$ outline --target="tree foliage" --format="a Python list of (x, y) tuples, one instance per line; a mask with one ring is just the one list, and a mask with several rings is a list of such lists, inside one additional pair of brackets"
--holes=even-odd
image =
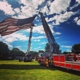
[(41, 52), (45, 52), (42, 50), (37, 51), (40, 53)]
[(8, 45), (6, 43), (0, 42), (0, 59), (9, 59), (11, 56), (11, 59), (13, 59), (17, 56), (24, 56), (25, 54), (25, 53), (17, 48), (14, 48), (11, 50), (8, 49)]
[(0, 59), (5, 59), (3, 58), (7, 59), (8, 54), (9, 56), (9, 51), (8, 47), (6, 43), (0, 42)]
[(10, 52), (10, 55), (15, 56), (13, 57), (18, 56), (24, 56), (26, 54), (24, 52), (17, 48), (13, 48)]
[(45, 51), (48, 52), (50, 52), (50, 46), (48, 42), (45, 47)]
[(33, 59), (34, 58), (38, 55), (38, 52), (34, 51), (30, 51), (30, 53)]
[[(18, 48), (14, 48), (11, 50), (8, 49), (8, 45), (6, 43), (0, 42), (0, 59), (15, 59), (17, 57), (24, 57), (25, 55), (25, 53), (19, 49)], [(31, 54), (34, 59), (36, 55), (37, 57), (38, 52), (32, 51), (30, 51), (30, 55)]]
[(78, 54), (80, 53), (80, 44), (74, 44), (72, 47), (72, 52)]

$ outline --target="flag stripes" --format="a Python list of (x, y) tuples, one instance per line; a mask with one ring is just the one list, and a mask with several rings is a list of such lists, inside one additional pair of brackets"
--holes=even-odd
[(33, 25), (31, 24), (26, 24), (22, 26), (17, 26), (19, 27), (15, 26), (8, 26), (7, 30), (2, 33), (1, 36), (7, 35), (12, 33), (21, 29), (28, 29)]
[[(21, 29), (27, 29), (31, 27), (32, 25), (33, 27), (33, 23), (32, 23), (34, 19), (36, 16), (34, 16), (29, 18), (23, 19), (19, 19), (11, 18), (7, 18), (1, 22), (0, 23), (0, 32), (1, 36), (7, 35), (12, 33)], [(6, 30), (6, 28), (7, 28), (7, 29)]]
[(19, 27), (22, 29), (28, 29), (34, 24), (30, 23), (29, 24), (25, 24)]
[(16, 31), (20, 30), (20, 28), (16, 26), (9, 26), (6, 31), (5, 31), (0, 35), (2, 36), (10, 34)]
[(0, 29), (0, 34), (1, 34), (5, 31), (6, 31), (8, 26), (5, 26), (5, 28)]
[(3, 25), (5, 26), (1, 26), (0, 29), (1, 31), (4, 27), (5, 29), (7, 25)]

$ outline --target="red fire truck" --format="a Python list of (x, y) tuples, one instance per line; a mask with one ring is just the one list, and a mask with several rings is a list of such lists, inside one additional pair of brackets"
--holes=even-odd
[(40, 14), (43, 26), (45, 33), (49, 43), (50, 47), (50, 52), (46, 52), (40, 53), (39, 54), (37, 57), (37, 61), (38, 61), (40, 65), (46, 65), (47, 67), (51, 66), (55, 66), (62, 67), (68, 69), (80, 71), (80, 55), (78, 54), (70, 53), (72, 54), (62, 54), (59, 49), (59, 46), (56, 42), (49, 27), (42, 13), (40, 11)]
[[(37, 61), (38, 61), (40, 65), (45, 65), (46, 67), (53, 66), (62, 67), (68, 69), (80, 71), (80, 55), (78, 55), (71, 53), (73, 54), (54, 54), (50, 56), (48, 56), (44, 53), (43, 52), (40, 56), (40, 52), (38, 58), (37, 56)], [(43, 54), (44, 54), (44, 55), (43, 56)], [(48, 60), (47, 61), (47, 59), (48, 59)]]

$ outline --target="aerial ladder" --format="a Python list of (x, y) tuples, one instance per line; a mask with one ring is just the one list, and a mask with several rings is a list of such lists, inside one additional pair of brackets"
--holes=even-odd
[(31, 26), (30, 29), (30, 33), (28, 42), (28, 46), (26, 54), (24, 58), (24, 62), (27, 62), (30, 61), (28, 62), (32, 61), (32, 55), (30, 53), (31, 41), (32, 36), (32, 32), (33, 26)]
[(39, 12), (39, 13), (41, 17), (43, 27), (47, 38), (50, 46), (50, 52), (52, 53), (59, 54), (60, 53), (59, 46), (56, 42), (52, 33), (49, 26), (48, 25), (42, 13), (43, 12)]
[[(45, 33), (49, 43), (50, 47), (50, 54), (59, 54), (60, 53), (59, 46), (56, 42), (52, 33), (43, 15), (40, 11), (39, 13), (41, 17), (42, 22)], [(26, 56), (28, 59), (28, 60), (31, 59), (30, 56), (31, 58), (30, 53), (30, 47), (31, 43), (32, 31), (33, 27), (31, 27), (30, 32), (29, 40), (28, 43), (28, 47)], [(25, 59), (26, 62), (26, 57)], [(29, 57), (28, 58), (28, 56), (29, 56)]]
[(56, 54), (60, 54), (61, 53), (59, 49), (59, 45), (57, 44), (51, 31), (50, 28), (47, 23), (42, 13), (43, 12), (39, 12), (39, 13), (41, 17), (42, 23), (45, 33), (46, 36), (49, 44), (50, 46), (50, 50), (47, 52), (39, 53), (37, 59), (40, 65), (46, 65), (47, 69), (48, 67), (53, 65), (53, 55)]
[(33, 27), (31, 25), (30, 32), (28, 44), (27, 53), (28, 55), (30, 51), (31, 42), (32, 32)]

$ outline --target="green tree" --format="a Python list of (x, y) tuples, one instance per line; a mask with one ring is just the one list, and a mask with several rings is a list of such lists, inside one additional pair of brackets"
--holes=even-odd
[(72, 47), (72, 52), (78, 54), (80, 53), (80, 44), (74, 44)]
[(68, 52), (64, 51), (63, 54), (71, 54), (71, 52)]
[(24, 56), (26, 54), (24, 52), (17, 48), (13, 48), (10, 52), (10, 54), (14, 59), (15, 57), (16, 56)]
[(33, 59), (34, 58), (38, 55), (38, 52), (34, 51), (30, 51), (30, 53)]
[(8, 45), (6, 43), (0, 42), (0, 59), (7, 59), (9, 54), (9, 52)]
[(50, 46), (48, 42), (45, 47), (45, 51), (48, 52), (50, 52)]
[(67, 54), (69, 53), (64, 51), (63, 54)]
[(37, 51), (40, 53), (41, 52), (45, 52), (42, 50)]

